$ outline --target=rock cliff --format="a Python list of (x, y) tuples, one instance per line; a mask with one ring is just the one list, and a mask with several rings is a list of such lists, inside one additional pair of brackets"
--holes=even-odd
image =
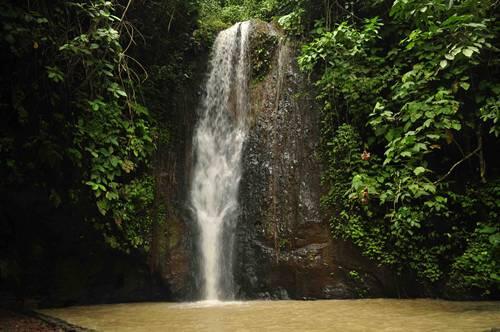
[(240, 190), (241, 217), (238, 223), (237, 238), (236, 278), (242, 297), (259, 298), (343, 298), (363, 296), (380, 296), (390, 290), (386, 271), (377, 268), (364, 259), (347, 243), (331, 239), (327, 213), (320, 209), (320, 199), (322, 188), (320, 183), (321, 163), (317, 152), (319, 141), (319, 112), (313, 98), (314, 93), (306, 78), (297, 68), (296, 57), (297, 49), (272, 25), (255, 21), (251, 38), (252, 79), (251, 90), (251, 123), (243, 157), (243, 174)]
[[(363, 258), (351, 244), (332, 239), (328, 222), (328, 213), (320, 209), (321, 185), (321, 162), (317, 153), (319, 142), (319, 112), (313, 98), (314, 93), (307, 79), (298, 69), (296, 61), (297, 48), (273, 25), (254, 20), (250, 39), (252, 75), (250, 87), (250, 109), (249, 131), (243, 154), (243, 169), (239, 197), (241, 212), (236, 229), (235, 278), (239, 298), (348, 298), (364, 296), (385, 296), (395, 294), (391, 274)], [(175, 299), (189, 299), (196, 298), (198, 268), (196, 250), (196, 226), (187, 206), (187, 193), (192, 169), (191, 140), (195, 118), (193, 102), (197, 96), (192, 95), (190, 101), (184, 105), (180, 126), (181, 142), (160, 155), (156, 171), (161, 198), (166, 205), (163, 211), (162, 222), (157, 223), (151, 258), (152, 269), (160, 273)]]

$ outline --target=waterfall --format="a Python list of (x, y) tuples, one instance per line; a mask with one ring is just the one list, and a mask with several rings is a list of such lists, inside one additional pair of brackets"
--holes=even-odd
[(246, 135), (246, 118), (249, 107), (248, 85), (249, 80), (248, 39), (250, 22), (243, 22), (219, 33), (215, 42), (210, 62), (210, 70), (200, 111), (200, 116), (194, 135), (194, 149), (195, 163), (190, 195), (191, 205), (200, 230), (199, 241), (200, 260), (203, 285), (203, 299), (208, 300), (234, 299), (233, 258), (234, 230), (239, 211), (238, 204), (238, 191), (241, 174), (241, 154)]

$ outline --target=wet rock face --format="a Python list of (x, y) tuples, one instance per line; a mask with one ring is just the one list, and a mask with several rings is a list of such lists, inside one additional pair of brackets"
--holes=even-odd
[(208, 54), (202, 54), (197, 63), (194, 71), (196, 75), (188, 86), (180, 86), (178, 93), (174, 96), (171, 107), (165, 107), (165, 117), (171, 125), (169, 129), (170, 141), (163, 145), (159, 145), (154, 163), (154, 171), (156, 194), (156, 202), (155, 221), (149, 258), (149, 264), (151, 272), (162, 280), (163, 284), (168, 290), (170, 299), (181, 300), (190, 300), (196, 298), (197, 270), (196, 249), (197, 228), (190, 211), (188, 203), (193, 162), (192, 157), (192, 145), (194, 128), (196, 123), (198, 106), (208, 59)]
[[(351, 254), (347, 257), (341, 257), (336, 253), (345, 244), (333, 243), (326, 217), (320, 212), (320, 197), (322, 190), (320, 184), (321, 165), (316, 152), (319, 144), (319, 113), (312, 98), (311, 88), (297, 67), (295, 49), (271, 26), (264, 23), (255, 23), (251, 52), (260, 52), (258, 40), (268, 40), (260, 36), (264, 34), (277, 35), (276, 51), (267, 53), (273, 54), (268, 72), (265, 76), (253, 81), (251, 87), (251, 113), (250, 128), (243, 155), (243, 173), (240, 189), (240, 203), (241, 213), (237, 228), (235, 273), (240, 296), (252, 298), (344, 298), (380, 294), (384, 286), (379, 277), (371, 276), (380, 272), (355, 254)], [(343, 267), (342, 259), (349, 261), (348, 267)], [(358, 279), (352, 278), (352, 271), (356, 271)]]

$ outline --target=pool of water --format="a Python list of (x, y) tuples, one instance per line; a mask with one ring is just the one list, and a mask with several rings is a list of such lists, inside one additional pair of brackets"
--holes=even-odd
[(167, 331), (171, 332), (186, 331), (204, 331), (209, 332), (234, 331), (285, 331), (290, 332), (301, 331), (441, 331), (489, 331), (493, 328), (500, 328), (500, 302), (458, 302), (426, 299), (408, 300), (382, 299), (362, 300), (283, 301), (216, 302), (218, 301), (185, 303), (139, 303), (85, 306), (40, 310), (44, 314), (55, 317), (80, 326), (101, 331)]

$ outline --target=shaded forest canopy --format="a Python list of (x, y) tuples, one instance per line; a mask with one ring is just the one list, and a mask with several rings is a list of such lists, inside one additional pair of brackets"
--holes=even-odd
[[(2, 61), (0, 84), (1, 98), (0, 153), (0, 290), (35, 296), (58, 289), (51, 280), (80, 269), (67, 259), (98, 260), (101, 252), (144, 263), (150, 249), (153, 224), (163, 222), (167, 202), (158, 201), (153, 172), (157, 150), (176, 144), (176, 106), (181, 92), (198, 88), (196, 72), (208, 53), (217, 32), (237, 22), (249, 19), (272, 21), (302, 48), (297, 63), (313, 82), (321, 116), (321, 142), (322, 180), (326, 191), (321, 203), (330, 219), (332, 237), (353, 241), (367, 257), (411, 277), (428, 288), (430, 294), (452, 297), (498, 297), (500, 278), (500, 158), (498, 154), (500, 127), (498, 23), (499, 1), (443, 0), (310, 0), (224, 0), (13, 1), (1, 0), (0, 4)], [(66, 293), (79, 285), (70, 285), (59, 290)]]

